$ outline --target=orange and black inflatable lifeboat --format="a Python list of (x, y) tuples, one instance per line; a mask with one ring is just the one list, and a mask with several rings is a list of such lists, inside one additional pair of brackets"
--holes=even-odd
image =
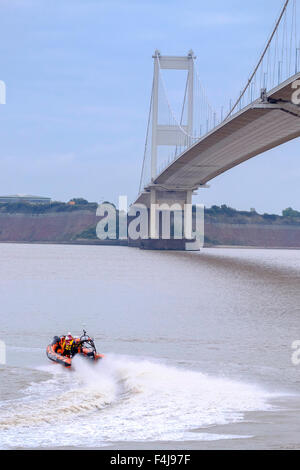
[(72, 364), (72, 360), (77, 353), (91, 360), (97, 361), (105, 356), (105, 355), (97, 353), (95, 345), (93, 340), (84, 333), (83, 337), (77, 338), (76, 345), (76, 349), (70, 357), (64, 355), (57, 351), (57, 346), (61, 339), (60, 337), (55, 336), (51, 344), (47, 346), (46, 353), (48, 358), (52, 361), (61, 364), (66, 367), (70, 368)]
[(66, 367), (71, 367), (72, 362), (72, 358), (70, 357), (64, 356), (55, 352), (53, 344), (51, 344), (47, 346), (46, 352), (47, 356), (50, 360), (63, 365)]

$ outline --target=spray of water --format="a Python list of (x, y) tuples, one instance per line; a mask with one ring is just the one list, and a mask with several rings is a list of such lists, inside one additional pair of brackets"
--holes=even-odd
[(95, 365), (79, 357), (75, 361), (71, 371), (52, 364), (48, 366), (53, 372), (52, 378), (46, 382), (34, 383), (26, 390), (26, 398), (0, 406), (0, 447), (2, 436), (5, 443), (21, 441), (23, 446), (57, 445), (58, 437), (66, 445), (99, 445), (109, 441), (181, 440), (192, 438), (203, 439), (204, 435), (198, 431), (203, 427), (225, 424), (242, 420), (246, 411), (268, 409), (268, 394), (256, 387), (222, 378), (214, 378), (198, 372), (169, 366), (164, 363), (110, 355)]

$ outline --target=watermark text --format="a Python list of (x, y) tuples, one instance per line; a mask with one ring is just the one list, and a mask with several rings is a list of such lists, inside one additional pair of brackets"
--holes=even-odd
[(6, 346), (4, 342), (0, 340), (0, 365), (5, 365), (6, 363)]
[(293, 90), (296, 90), (292, 93), (292, 97), (291, 99), (292, 103), (296, 105), (300, 105), (300, 80), (295, 80), (291, 85)]
[(127, 210), (127, 196), (119, 196), (119, 209), (110, 203), (103, 203), (98, 206), (96, 215), (102, 219), (97, 223), (96, 231), (97, 237), (101, 240), (128, 240), (126, 239), (135, 240), (159, 239), (166, 240), (186, 240), (186, 249), (193, 249), (193, 244), (197, 243), (198, 247), (203, 247), (204, 243), (204, 205), (200, 204), (193, 205), (188, 203), (166, 203), (145, 205), (140, 203), (134, 204)]
[(6, 85), (4, 81), (0, 80), (0, 104), (6, 104)]
[(300, 365), (300, 340), (297, 340), (293, 342), (291, 346), (294, 351), (292, 355), (291, 361), (292, 359), (292, 364), (296, 366)]

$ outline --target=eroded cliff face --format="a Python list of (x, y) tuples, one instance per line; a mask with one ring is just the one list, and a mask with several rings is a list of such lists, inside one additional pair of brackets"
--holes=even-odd
[[(4, 213), (0, 213), (0, 242), (63, 242), (78, 241), (78, 235), (81, 242), (84, 240), (79, 235), (86, 230), (95, 227), (100, 218), (96, 216), (96, 212), (80, 210), (75, 212), (67, 212), (40, 214), (32, 214), (16, 213), (12, 214)], [(254, 224), (236, 224), (212, 221), (206, 219), (205, 224), (205, 230), (206, 244), (217, 245), (250, 246), (265, 247), (300, 248), (300, 225)]]
[(83, 211), (40, 214), (24, 214), (20, 213), (14, 214), (0, 214), (0, 241), (36, 242), (39, 241), (49, 242), (62, 241), (70, 241), (75, 235), (96, 224), (99, 219), (94, 212), (81, 210)]
[(274, 248), (300, 248), (300, 226), (286, 225), (247, 224), (239, 224), (219, 223), (205, 222), (205, 236), (208, 243), (220, 245), (251, 246)]

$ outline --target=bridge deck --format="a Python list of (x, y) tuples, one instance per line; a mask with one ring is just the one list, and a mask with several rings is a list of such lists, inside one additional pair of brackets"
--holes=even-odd
[[(257, 155), (300, 136), (300, 106), (290, 105), (292, 94), (295, 90), (291, 88), (292, 83), (300, 77), (300, 72), (268, 93), (269, 103), (262, 103), (261, 100), (257, 100), (221, 124), (184, 152), (156, 177), (153, 183), (156, 186), (171, 190), (174, 189), (197, 188), (226, 171)], [(146, 203), (148, 199), (147, 191), (151, 186), (150, 184), (145, 193), (140, 194), (136, 202)]]

